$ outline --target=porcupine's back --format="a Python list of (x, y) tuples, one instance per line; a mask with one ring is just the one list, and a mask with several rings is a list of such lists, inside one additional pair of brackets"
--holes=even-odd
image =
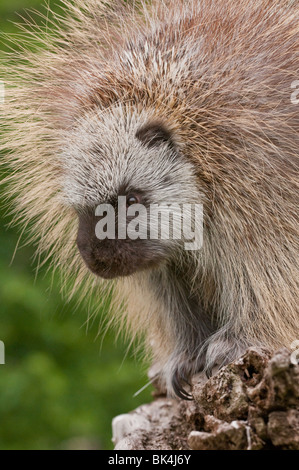
[[(22, 62), (16, 66), (11, 82), (14, 88), (7, 87), (4, 122), (9, 128), (3, 147), (10, 149), (9, 165), (13, 170), (10, 193), (16, 196), (17, 218), (25, 225), (33, 223), (32, 233), (40, 239), (40, 250), (54, 256), (54, 264), (63, 265), (78, 287), (84, 280), (93, 282), (78, 254), (74, 242), (77, 225), (74, 211), (63, 203), (60, 184), (62, 171), (59, 156), (68, 129), (84, 113), (96, 108), (106, 109), (116, 103), (125, 104), (127, 109), (149, 109), (168, 123), (183, 154), (196, 165), (199, 185), (205, 196), (205, 245), (198, 258), (197, 285), (204, 293), (204, 303), (207, 309), (217, 315), (219, 327), (230, 328), (237, 337), (241, 332), (246, 337), (271, 346), (290, 343), (298, 329), (297, 310), (298, 276), (296, 261), (298, 244), (297, 229), (297, 202), (298, 109), (290, 101), (291, 83), (298, 78), (298, 4), (285, 0), (280, 2), (243, 0), (237, 6), (233, 0), (156, 2), (138, 12), (118, 2), (107, 8), (104, 2), (75, 0), (75, 7), (69, 6), (71, 13), (53, 35), (45, 39), (45, 48), (38, 53), (22, 53)], [(145, 321), (137, 324), (144, 329), (151, 326)], [(137, 327), (132, 316), (133, 331)]]

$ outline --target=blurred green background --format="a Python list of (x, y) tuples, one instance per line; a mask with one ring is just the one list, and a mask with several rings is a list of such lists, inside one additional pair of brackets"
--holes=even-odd
[[(100, 449), (111, 449), (111, 420), (115, 415), (129, 411), (150, 400), (149, 387), (134, 399), (132, 395), (147, 382), (146, 366), (136, 359), (119, 339), (115, 344), (114, 331), (108, 331), (104, 338), (98, 336), (100, 318), (96, 318), (86, 326), (88, 312), (85, 306), (77, 307), (77, 298), (67, 304), (62, 298), (57, 280), (52, 284), (52, 276), (41, 271), (36, 279), (33, 260), (34, 248), (20, 245), (12, 262), (12, 258), (19, 236), (18, 230), (7, 228), (9, 221), (4, 203), (5, 189), (1, 188), (0, 204), (0, 338), (6, 345), (6, 365), (0, 365), (0, 449), (60, 449), (94, 447)], [(35, 8), (43, 12), (42, 0), (0, 0), (0, 31), (14, 35), (17, 30), (13, 23), (19, 20), (16, 12), (22, 14), (25, 8)], [(1, 41), (0, 50), (8, 49), (8, 43)], [(59, 8), (59, 1), (49, 2), (54, 9)]]

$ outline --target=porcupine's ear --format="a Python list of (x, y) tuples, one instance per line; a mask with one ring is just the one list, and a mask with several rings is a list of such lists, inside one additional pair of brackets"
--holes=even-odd
[(172, 136), (170, 130), (168, 130), (164, 124), (159, 121), (153, 121), (148, 123), (143, 126), (137, 131), (135, 135), (137, 139), (150, 148), (157, 146), (163, 143), (167, 143), (173, 147)]

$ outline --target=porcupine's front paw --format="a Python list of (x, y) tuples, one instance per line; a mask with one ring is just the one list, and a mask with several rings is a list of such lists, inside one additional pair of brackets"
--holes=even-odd
[(184, 358), (177, 358), (175, 365), (172, 369), (170, 387), (177, 396), (182, 399), (188, 400), (192, 399), (191, 390), (191, 385), (192, 377), (199, 373), (205, 376), (202, 378), (206, 380), (209, 378), (225, 365), (234, 361), (244, 354), (247, 349), (252, 346), (258, 347), (259, 346), (241, 339), (236, 339), (233, 335), (223, 334), (219, 332), (206, 342), (204, 347), (201, 347), (200, 351), (196, 357), (192, 360)]

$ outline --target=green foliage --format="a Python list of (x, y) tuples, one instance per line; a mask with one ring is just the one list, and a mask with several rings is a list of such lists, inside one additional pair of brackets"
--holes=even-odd
[[(88, 311), (86, 306), (78, 306), (78, 298), (66, 303), (61, 296), (57, 279), (44, 271), (35, 278), (33, 258), (34, 248), (20, 245), (11, 264), (18, 237), (17, 230), (5, 228), (11, 218), (4, 216), (4, 206), (2, 200), (0, 217), (0, 338), (6, 345), (6, 365), (0, 365), (0, 449), (54, 449), (67, 447), (67, 441), (77, 437), (95, 440), (98, 448), (106, 449), (111, 448), (111, 420), (116, 415), (130, 410), (151, 399), (149, 388), (135, 399), (132, 395), (147, 382), (145, 368), (134, 358), (126, 354), (126, 346), (119, 340), (116, 346), (113, 332), (109, 331), (104, 338), (98, 335), (100, 316), (96, 316), (87, 324)], [(15, 33), (17, 28), (9, 21), (18, 21), (14, 11), (21, 13), (23, 8), (31, 7), (41, 9), (41, 0), (0, 0), (0, 32)]]

